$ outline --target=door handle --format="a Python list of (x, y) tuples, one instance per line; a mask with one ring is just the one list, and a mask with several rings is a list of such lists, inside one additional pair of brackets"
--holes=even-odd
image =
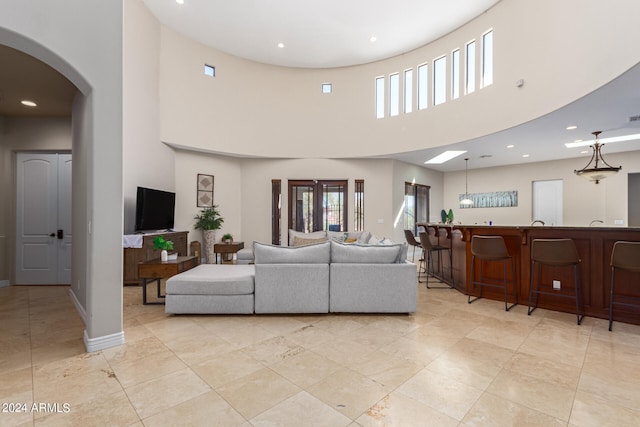
[(56, 237), (56, 234), (55, 233), (51, 233), (50, 232), (49, 237)]
[(64, 237), (64, 233), (62, 229), (58, 229), (57, 232), (57, 238), (59, 239), (63, 239)]

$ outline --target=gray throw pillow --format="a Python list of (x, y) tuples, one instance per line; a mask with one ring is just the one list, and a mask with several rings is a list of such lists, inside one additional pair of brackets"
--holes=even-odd
[(277, 246), (254, 242), (254, 264), (328, 264), (330, 260), (330, 246), (328, 241), (321, 243), (296, 247), (289, 247)]
[(342, 244), (331, 241), (331, 263), (346, 263), (387, 264), (399, 262), (402, 250), (402, 245), (378, 245)]

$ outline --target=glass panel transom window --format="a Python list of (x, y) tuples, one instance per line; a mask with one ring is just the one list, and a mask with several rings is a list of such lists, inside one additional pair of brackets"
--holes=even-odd
[(452, 52), (451, 59), (451, 98), (455, 99), (459, 98), (460, 94), (460, 51), (461, 50), (457, 49)]
[(413, 104), (413, 69), (409, 69), (404, 71), (404, 113), (411, 113)]
[(385, 99), (384, 92), (384, 77), (378, 77), (375, 81), (376, 110), (376, 118), (384, 118), (385, 102), (384, 97)]
[(475, 90), (476, 61), (476, 45), (475, 41), (470, 41), (466, 46), (466, 84), (465, 88), (467, 94), (473, 93)]
[(418, 66), (418, 109), (421, 110), (427, 108), (428, 104), (428, 67), (427, 63), (422, 65)]
[(482, 39), (483, 43), (482, 50), (483, 48), (482, 65), (482, 87), (490, 86), (493, 82), (493, 31), (489, 31), (483, 35)]
[(434, 105), (438, 105), (446, 101), (446, 55), (435, 60), (434, 59), (433, 80), (434, 78), (433, 95), (433, 101)]
[(389, 80), (390, 91), (389, 96), (389, 116), (395, 116), (399, 115), (400, 91), (400, 86), (399, 73), (389, 75)]

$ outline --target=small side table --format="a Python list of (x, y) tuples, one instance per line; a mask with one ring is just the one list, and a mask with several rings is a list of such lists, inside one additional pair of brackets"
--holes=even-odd
[(138, 275), (142, 280), (143, 304), (165, 304), (161, 301), (153, 302), (147, 302), (147, 285), (148, 281), (156, 281), (157, 285), (157, 298), (163, 298), (166, 296), (161, 294), (161, 279), (165, 278), (169, 278), (177, 274), (188, 270), (198, 265), (198, 258), (195, 256), (178, 256), (177, 259), (164, 262), (159, 259), (160, 258), (138, 263)]
[(244, 242), (234, 242), (232, 243), (216, 243), (214, 246), (214, 252), (216, 255), (216, 265), (218, 262), (218, 254), (220, 254), (221, 263), (223, 263), (223, 254), (235, 254), (240, 250), (244, 248)]

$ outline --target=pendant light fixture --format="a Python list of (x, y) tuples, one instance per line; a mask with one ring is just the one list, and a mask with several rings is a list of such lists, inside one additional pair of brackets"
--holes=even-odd
[(473, 205), (475, 203), (469, 198), (468, 191), (468, 158), (465, 158), (465, 193), (464, 198), (460, 201), (460, 205), (463, 207), (469, 207)]
[(595, 137), (595, 143), (590, 147), (594, 150), (592, 156), (588, 164), (582, 170), (574, 170), (574, 173), (598, 184), (600, 180), (617, 173), (621, 168), (621, 166), (615, 167), (610, 166), (603, 158), (601, 152), (601, 148), (605, 145), (599, 143), (599, 136), (602, 131), (597, 131), (592, 133)]

